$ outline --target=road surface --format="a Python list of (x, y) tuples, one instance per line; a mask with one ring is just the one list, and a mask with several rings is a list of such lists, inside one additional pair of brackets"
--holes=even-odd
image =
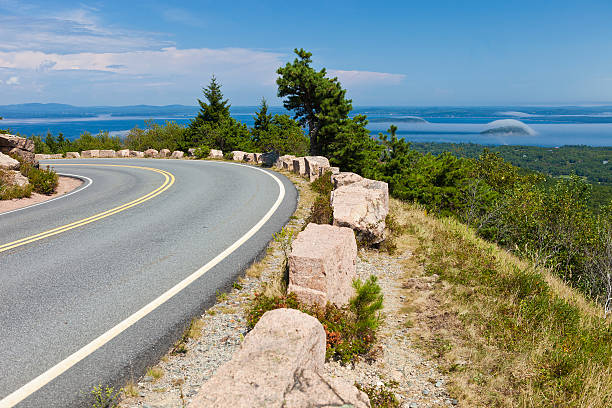
[(134, 159), (48, 160), (57, 172), (82, 176), (86, 182), (73, 195), (0, 215), (0, 384), (0, 406), (47, 407), (77, 407), (86, 404), (89, 390), (96, 384), (123, 384), (157, 361), (184, 330), (190, 319), (212, 304), (218, 291), (226, 288), (265, 248), (274, 233), (281, 229), (293, 213), (297, 202), (297, 192), (290, 181), (276, 173), (250, 166), (208, 161)]

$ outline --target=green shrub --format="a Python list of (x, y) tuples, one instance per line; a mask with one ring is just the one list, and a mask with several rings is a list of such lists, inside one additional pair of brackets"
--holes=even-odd
[(308, 225), (309, 223), (322, 224), (332, 224), (333, 220), (333, 210), (331, 206), (330, 199), (329, 197), (322, 195), (318, 195), (315, 200), (311, 208), (310, 214), (306, 220), (304, 225)]
[(207, 146), (205, 145), (201, 145), (203, 146), (200, 146), (195, 149), (194, 156), (198, 159), (203, 159), (208, 157), (211, 149)]
[(120, 395), (122, 390), (115, 391), (113, 387), (104, 387), (104, 388), (100, 385), (94, 387), (90, 393), (93, 397), (93, 401), (92, 408), (113, 408), (118, 407), (119, 403)]
[(344, 364), (349, 363), (369, 354), (376, 339), (376, 331), (380, 323), (380, 313), (383, 297), (375, 276), (371, 276), (365, 283), (356, 279), (352, 285), (357, 292), (346, 307), (339, 307), (329, 303), (324, 307), (312, 307), (305, 305), (298, 301), (294, 294), (271, 297), (260, 294), (256, 294), (247, 312), (247, 321), (249, 328), (253, 328), (262, 316), (268, 311), (280, 308), (290, 308), (299, 310), (315, 317), (320, 321), (326, 331), (326, 358), (339, 361)]
[(398, 383), (394, 381), (380, 386), (363, 386), (357, 383), (355, 385), (359, 390), (364, 392), (369, 398), (372, 408), (400, 408), (401, 404), (393, 392), (393, 389), (397, 388)]
[(310, 184), (310, 188), (315, 192), (319, 194), (329, 196), (333, 189), (333, 185), (331, 179), (332, 173), (329, 171), (322, 176), (318, 178)]
[(48, 195), (53, 194), (58, 186), (59, 180), (57, 173), (48, 167), (45, 169), (38, 169), (26, 163), (22, 163), (20, 169), (20, 170), (24, 176), (28, 177), (30, 183), (35, 192)]
[(224, 153), (224, 159), (227, 160), (233, 160), (233, 153), (231, 151)]

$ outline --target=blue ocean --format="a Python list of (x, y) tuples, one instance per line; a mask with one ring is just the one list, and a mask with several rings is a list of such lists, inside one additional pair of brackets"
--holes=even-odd
[[(399, 107), (366, 106), (355, 108), (351, 115), (366, 114), (369, 120), (368, 128), (374, 134), (387, 131), (392, 124), (398, 127), (397, 134), (409, 141), (420, 142), (446, 142), (459, 143), (466, 142), (490, 145), (529, 145), (551, 147), (571, 145), (612, 146), (612, 106), (514, 106), (460, 107)], [(114, 135), (124, 136), (135, 126), (143, 127), (148, 119), (161, 124), (168, 120), (187, 125), (199, 109), (194, 106), (173, 105), (165, 106), (86, 107), (56, 104), (24, 104), (0, 106), (0, 127), (22, 135), (62, 134), (69, 139), (74, 139), (84, 132), (97, 133), (101, 131), (107, 131)], [(232, 107), (231, 114), (240, 121), (251, 127), (257, 106)], [(271, 113), (288, 113), (281, 107), (271, 107)]]

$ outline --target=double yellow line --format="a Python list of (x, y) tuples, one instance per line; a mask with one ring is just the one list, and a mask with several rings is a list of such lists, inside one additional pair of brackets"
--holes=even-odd
[(15, 241), (0, 245), (0, 253), (24, 245), (55, 235), (74, 229), (110, 216), (118, 213), (145, 202), (157, 196), (165, 191), (174, 184), (175, 178), (173, 174), (163, 170), (148, 167), (125, 165), (97, 164), (61, 164), (61, 166), (85, 166), (108, 167), (120, 167), (141, 169), (156, 172), (164, 175), (165, 179), (162, 185), (149, 193), (125, 204), (80, 220), (42, 232), (38, 234), (23, 238)]

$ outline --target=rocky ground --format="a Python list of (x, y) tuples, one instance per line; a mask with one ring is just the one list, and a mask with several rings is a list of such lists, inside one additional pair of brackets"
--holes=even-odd
[[(371, 362), (361, 361), (353, 366), (342, 366), (334, 361), (325, 364), (329, 376), (338, 376), (363, 386), (382, 387), (392, 390), (400, 402), (400, 407), (451, 407), (459, 403), (446, 392), (446, 378), (437, 371), (435, 362), (421, 353), (413, 346), (410, 324), (406, 317), (406, 296), (420, 285), (428, 285), (427, 278), (407, 278), (415, 274), (406, 274), (406, 265), (417, 265), (409, 262), (412, 255), (411, 248), (402, 248), (399, 254), (392, 255), (374, 250), (360, 250), (357, 265), (358, 274), (363, 280), (372, 274), (377, 276), (385, 296), (384, 305), (385, 319), (380, 330), (379, 346), (375, 361)], [(180, 407), (188, 405), (197, 392), (201, 384), (213, 375), (216, 369), (231, 358), (233, 352), (237, 350), (247, 332), (247, 327), (244, 312), (255, 292), (279, 290), (275, 287), (281, 268), (284, 255), (278, 243), (271, 242), (267, 255), (261, 262), (250, 268), (231, 293), (219, 295), (217, 304), (204, 314), (196, 330), (191, 331), (193, 335), (185, 344), (186, 353), (168, 353), (157, 366), (141, 378), (126, 387), (126, 396), (121, 403), (120, 407), (140, 407), (159, 408)], [(287, 227), (299, 231), (309, 211), (312, 201), (307, 182), (291, 177), (300, 189), (300, 201), (297, 212)]]

